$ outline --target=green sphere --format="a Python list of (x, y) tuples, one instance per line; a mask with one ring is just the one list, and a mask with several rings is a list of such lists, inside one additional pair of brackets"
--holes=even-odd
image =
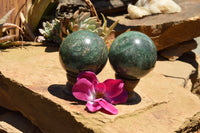
[(73, 74), (77, 74), (83, 71), (91, 71), (96, 73), (97, 74), (102, 70), (106, 63), (108, 58), (108, 50), (106, 45), (102, 39), (96, 34), (89, 31), (83, 30), (82, 31), (78, 31), (74, 32), (65, 38), (61, 45), (61, 46), (59, 51), (60, 61), (65, 70), (69, 73)]
[(117, 37), (113, 42), (110, 48), (109, 53), (109, 59), (112, 66), (116, 72), (117, 75), (123, 78), (128, 79), (139, 79), (144, 76), (149, 72), (151, 71), (155, 64), (157, 59), (157, 51), (155, 45), (151, 39), (146, 35), (140, 32), (133, 31), (129, 31), (122, 34)]

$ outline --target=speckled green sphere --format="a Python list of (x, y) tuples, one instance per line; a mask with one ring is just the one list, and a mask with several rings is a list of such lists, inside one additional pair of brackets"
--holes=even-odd
[(106, 64), (108, 56), (108, 50), (106, 45), (102, 39), (96, 34), (89, 31), (85, 31), (83, 29), (82, 31), (78, 31), (74, 32), (65, 38), (62, 44), (61, 45), (59, 52), (60, 57), (60, 61), (65, 70), (69, 73), (76, 74), (80, 73), (82, 71), (92, 71), (98, 74)]
[(129, 31), (122, 34), (117, 37), (113, 42), (110, 48), (109, 53), (109, 59), (112, 66), (116, 72), (117, 75), (123, 78), (128, 79), (139, 79), (151, 71), (155, 64), (157, 59), (157, 51), (155, 45), (151, 39), (146, 35), (140, 32), (133, 31)]

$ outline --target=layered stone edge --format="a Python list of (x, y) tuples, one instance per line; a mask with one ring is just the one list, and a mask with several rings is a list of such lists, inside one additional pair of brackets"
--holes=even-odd
[[(0, 100), (4, 99), (4, 104), (0, 103), (0, 106), (2, 106), (6, 108), (14, 111), (18, 111), (20, 112), (34, 124), (38, 127), (39, 127), (42, 132), (54, 133), (55, 132), (62, 132), (66, 130), (66, 132), (85, 132), (89, 133), (91, 132), (95, 132), (96, 130), (88, 128), (81, 123), (77, 121), (73, 115), (62, 107), (49, 99), (37, 93), (36, 93), (17, 82), (6, 77), (0, 72), (0, 89), (2, 89), (4, 93), (0, 93)], [(181, 127), (174, 132), (180, 133), (190, 131), (197, 131), (200, 127), (200, 113), (198, 113), (193, 116), (185, 121)], [(20, 101), (22, 100), (27, 100), (27, 102), (22, 102), (27, 104), (26, 106), (20, 105)], [(7, 93), (11, 90), (11, 88), (13, 92)], [(13, 94), (9, 96), (5, 96), (8, 94)], [(42, 106), (44, 102), (46, 106)], [(30, 108), (23, 108), (25, 107), (29, 106), (28, 107)], [(16, 100), (12, 100), (12, 98), (14, 99)], [(37, 117), (33, 117), (36, 116), (37, 114)], [(14, 88), (15, 91), (13, 91)], [(48, 109), (51, 108), (51, 110)], [(47, 108), (45, 107), (48, 106)], [(39, 111), (42, 110), (41, 112)]]
[(176, 130), (176, 133), (184, 133), (182, 132), (186, 133), (200, 131), (200, 112), (199, 112), (192, 117), (193, 118), (188, 118), (178, 130)]
[[(4, 100), (3, 104), (1, 101), (0, 106), (1, 106), (13, 111), (18, 111), (20, 112), (34, 124), (38, 127), (39, 127), (42, 132), (54, 133), (57, 132), (62, 132), (66, 130), (66, 132), (82, 132), (84, 131), (89, 133), (94, 131), (91, 131), (93, 130), (87, 128), (81, 123), (77, 121), (76, 120), (70, 113), (65, 110), (59, 105), (55, 103), (49, 99), (44, 97), (43, 96), (32, 91), (21, 84), (17, 83), (17, 82), (6, 77), (0, 72), (0, 89), (5, 93), (0, 93), (0, 101)], [(27, 101), (22, 103), (28, 104), (25, 106), (22, 104), (21, 106), (22, 100), (26, 100)], [(44, 102), (46, 106), (43, 106)], [(9, 92), (12, 90), (14, 92)], [(51, 110), (48, 109), (51, 108)], [(5, 96), (8, 95), (10, 96)], [(48, 106), (50, 107), (45, 107)], [(38, 117), (33, 117), (36, 116)]]

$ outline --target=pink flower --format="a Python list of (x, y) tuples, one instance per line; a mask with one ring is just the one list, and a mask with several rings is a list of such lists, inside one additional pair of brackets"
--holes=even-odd
[(102, 110), (111, 114), (116, 114), (119, 112), (118, 111), (112, 104), (126, 103), (128, 96), (126, 91), (124, 87), (124, 83), (119, 79), (115, 80), (113, 79), (109, 79), (103, 82), (104, 83), (99, 83), (99, 82), (94, 72), (86, 71), (85, 72), (81, 72), (78, 76), (76, 84), (73, 87), (72, 92), (74, 96), (78, 99), (83, 101), (87, 101), (86, 107), (87, 107), (90, 112), (95, 112), (102, 109)]

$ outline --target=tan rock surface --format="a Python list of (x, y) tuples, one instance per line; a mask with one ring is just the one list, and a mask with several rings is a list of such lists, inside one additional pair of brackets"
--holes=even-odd
[(158, 51), (169, 47), (173, 45), (178, 44), (185, 41), (188, 41), (196, 37), (200, 36), (200, 5), (200, 0), (177, 0), (177, 2), (176, 3), (180, 5), (182, 9), (183, 10), (179, 13), (171, 14), (162, 14), (150, 16), (145, 17), (141, 19), (136, 19), (132, 20), (126, 15), (128, 14), (116, 16), (108, 16), (108, 18), (112, 21), (120, 20), (119, 24), (116, 28), (117, 31), (125, 31), (128, 27), (132, 30), (140, 31), (146, 34), (151, 37), (154, 42), (156, 46)]
[(189, 53), (185, 53), (180, 59), (175, 61), (171, 61), (163, 60), (157, 61), (156, 67), (155, 67), (154, 71), (161, 74), (166, 77), (174, 81), (181, 86), (185, 88), (189, 91), (191, 91), (194, 87), (195, 83), (197, 87), (197, 83), (198, 85), (200, 84), (196, 81), (194, 81), (199, 79), (199, 76), (197, 76), (199, 73), (199, 66), (198, 64), (200, 63), (199, 60), (198, 55), (192, 52), (187, 52)]
[[(8, 49), (0, 53), (0, 70), (2, 73), (0, 76), (0, 105), (9, 109), (20, 111), (23, 115), (29, 119), (44, 132), (52, 133), (79, 132), (97, 132), (105, 133), (109, 132), (122, 133), (138, 132), (145, 133), (151, 133), (161, 132), (166, 133), (173, 132), (179, 129), (188, 118), (192, 119), (194, 115), (200, 112), (200, 100), (196, 96), (185, 89), (179, 84), (163, 75), (163, 73), (159, 72), (157, 68), (161, 62), (158, 61), (155, 69), (141, 80), (135, 90), (136, 92), (135, 99), (132, 103), (115, 106), (119, 111), (119, 115), (108, 115), (101, 112), (93, 113), (88, 113), (85, 109), (85, 103), (76, 100), (66, 93), (65, 83), (66, 85), (66, 75), (59, 62), (58, 56), (58, 52), (44, 52), (46, 47), (26, 47), (26, 49)], [(98, 76), (99, 80), (103, 81), (108, 78), (114, 78), (114, 71), (111, 69), (109, 61), (106, 66)], [(191, 69), (190, 66), (186, 67)]]

